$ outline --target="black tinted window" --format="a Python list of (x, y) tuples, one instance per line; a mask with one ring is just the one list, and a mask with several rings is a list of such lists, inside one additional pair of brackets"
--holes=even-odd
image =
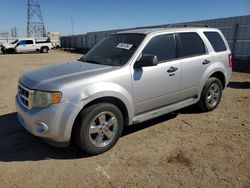
[(33, 40), (26, 40), (26, 44), (33, 44)]
[(25, 45), (27, 43), (23, 40), (21, 41), (20, 42), (19, 40), (18, 45)]
[(144, 47), (143, 54), (145, 54), (156, 55), (159, 62), (162, 61), (172, 59), (174, 59), (176, 56), (175, 44), (173, 35), (171, 34), (166, 34), (168, 35), (163, 35), (155, 37), (152, 39), (150, 41), (145, 48)]
[(215, 32), (204, 32), (205, 36), (206, 36), (216, 52), (225, 51), (226, 49), (225, 43), (224, 42), (222, 38), (219, 33)]
[(182, 48), (181, 56), (183, 57), (186, 56), (191, 56), (200, 55), (205, 53), (205, 47), (203, 42), (199, 35), (196, 33), (181, 33), (179, 34)]

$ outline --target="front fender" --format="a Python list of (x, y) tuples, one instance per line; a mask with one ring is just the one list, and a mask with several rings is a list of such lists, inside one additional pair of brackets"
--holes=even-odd
[[(76, 106), (74, 109), (70, 109), (71, 113), (69, 123), (67, 123), (67, 127), (65, 127), (65, 138), (69, 139), (71, 134), (74, 122), (77, 116), (83, 108), (85, 106), (92, 101), (99, 98), (106, 97), (114, 97), (122, 101), (125, 105), (127, 109), (129, 117), (129, 124), (133, 123), (132, 122), (133, 117), (134, 113), (134, 109), (132, 105), (133, 104), (132, 97), (129, 91), (117, 84), (108, 82), (104, 82), (100, 83), (97, 83), (89, 85), (85, 85), (85, 86), (79, 89), (77, 89), (76, 95), (71, 96), (75, 89), (69, 89), (71, 90), (65, 93), (64, 94), (63, 100), (65, 103), (67, 99), (68, 103), (73, 104)], [(69, 98), (70, 95), (71, 97)]]
[(133, 101), (132, 97), (131, 95), (132, 91), (129, 92), (126, 88), (119, 85), (115, 83), (109, 82), (100, 82), (98, 83), (94, 83), (87, 85), (85, 85), (79, 89), (77, 89), (76, 95), (72, 95), (72, 88), (66, 95), (63, 100), (68, 101), (82, 108), (90, 102), (96, 99), (104, 97), (114, 97), (122, 101), (126, 107), (128, 112), (129, 118), (129, 124), (131, 119), (132, 122), (132, 118), (134, 114)]

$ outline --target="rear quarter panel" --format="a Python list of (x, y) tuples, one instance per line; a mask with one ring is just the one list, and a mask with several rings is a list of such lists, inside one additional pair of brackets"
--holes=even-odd
[(228, 44), (224, 36), (220, 30), (216, 29), (206, 29), (204, 32), (209, 31), (214, 32), (218, 32), (221, 36), (226, 46), (227, 50), (225, 51), (219, 52), (215, 52), (212, 46), (207, 38), (204, 34), (203, 31), (201, 32), (200, 33), (203, 39), (213, 60), (211, 64), (204, 73), (200, 82), (199, 90), (199, 94), (201, 93), (209, 77), (211, 77), (212, 74), (216, 72), (220, 72), (223, 73), (224, 77), (225, 77), (226, 85), (229, 83), (231, 77), (232, 69), (228, 64), (228, 57), (231, 52)]

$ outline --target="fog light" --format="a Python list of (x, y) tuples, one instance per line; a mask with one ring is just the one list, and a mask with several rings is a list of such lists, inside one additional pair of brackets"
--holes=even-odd
[(48, 126), (43, 122), (37, 122), (36, 125), (36, 131), (39, 133), (46, 133), (48, 130)]

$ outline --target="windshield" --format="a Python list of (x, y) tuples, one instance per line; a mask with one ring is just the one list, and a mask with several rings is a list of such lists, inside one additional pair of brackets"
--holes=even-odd
[(143, 34), (115, 34), (117, 35), (112, 35), (106, 38), (86, 54), (81, 60), (86, 62), (113, 66), (121, 66), (127, 63), (144, 38), (146, 36)]
[(15, 42), (11, 42), (11, 44), (15, 44), (19, 41), (17, 40), (13, 41)]

